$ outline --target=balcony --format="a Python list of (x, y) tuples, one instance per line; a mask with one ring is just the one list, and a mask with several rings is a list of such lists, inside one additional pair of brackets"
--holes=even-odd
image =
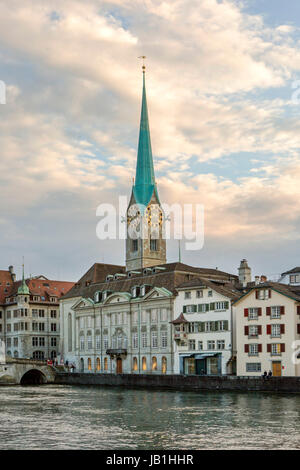
[(116, 356), (127, 355), (127, 349), (121, 348), (111, 348), (113, 349), (108, 349), (106, 350), (106, 354), (112, 356), (112, 357)]
[(182, 341), (187, 339), (187, 333), (183, 332), (175, 332), (174, 335), (174, 340), (180, 340)]

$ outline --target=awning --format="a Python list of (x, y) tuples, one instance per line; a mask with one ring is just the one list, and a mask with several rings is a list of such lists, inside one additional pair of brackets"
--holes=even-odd
[(179, 354), (179, 357), (190, 357), (194, 355), (191, 354)]
[(217, 355), (221, 353), (216, 353), (216, 352), (214, 353), (209, 353), (197, 354), (194, 356), (196, 360), (197, 359), (203, 359), (207, 357), (212, 357)]

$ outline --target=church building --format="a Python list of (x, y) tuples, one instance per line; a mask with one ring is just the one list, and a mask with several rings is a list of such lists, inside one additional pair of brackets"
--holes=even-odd
[(215, 269), (192, 267), (180, 262), (166, 263), (166, 241), (164, 237), (164, 228), (165, 220), (159, 197), (155, 176), (151, 145), (145, 85), (145, 69), (143, 65), (143, 79), (142, 102), (136, 172), (127, 214), (126, 265), (118, 265), (95, 263), (60, 301), (61, 341), (61, 356), (63, 360), (75, 364), (77, 372), (112, 373), (143, 373), (166, 374), (179, 373), (175, 336), (175, 325), (171, 322), (179, 316), (178, 290), (180, 286), (199, 278), (214, 282), (221, 286), (231, 286), (238, 281), (237, 276)]

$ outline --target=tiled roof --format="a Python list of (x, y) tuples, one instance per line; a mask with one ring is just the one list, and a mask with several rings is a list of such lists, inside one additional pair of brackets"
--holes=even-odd
[(1, 305), (5, 300), (6, 295), (7, 296), (10, 291), (13, 284), (12, 278), (10, 272), (5, 270), (0, 270), (0, 301)]
[(203, 286), (208, 287), (225, 296), (232, 299), (238, 299), (241, 295), (240, 291), (238, 290), (234, 284), (230, 283), (226, 283), (220, 284), (213, 281), (209, 281), (208, 279), (202, 278), (197, 277), (178, 286), (178, 289), (189, 288), (194, 288)]
[[(107, 274), (125, 273), (125, 267), (110, 265), (94, 264), (90, 269), (74, 286), (63, 298), (81, 297), (80, 296), (93, 299), (95, 292), (107, 290), (114, 292), (130, 292), (132, 287), (147, 284), (154, 287), (164, 287), (176, 295), (177, 293), (176, 288), (180, 285), (189, 280), (191, 276), (197, 276), (201, 273), (203, 277), (206, 276), (210, 279), (214, 279), (219, 280), (223, 279), (228, 280), (238, 278), (236, 276), (213, 269), (203, 268), (198, 268), (186, 265), (182, 263), (168, 263), (159, 266), (161, 270), (154, 274), (150, 271), (148, 275), (143, 273), (133, 276), (115, 280), (106, 281)], [(97, 276), (95, 276), (95, 270), (97, 270), (98, 274), (98, 281), (93, 281)]]
[[(262, 288), (269, 288), (273, 289), (278, 292), (299, 302), (300, 302), (300, 289), (294, 286), (289, 285), (281, 283), (270, 281), (269, 281), (255, 285), (252, 282), (250, 286), (248, 283), (248, 287), (240, 298), (254, 290)], [(238, 298), (237, 301), (239, 300)]]
[(281, 274), (281, 276), (292, 273), (300, 273), (300, 267), (296, 267), (292, 269)]

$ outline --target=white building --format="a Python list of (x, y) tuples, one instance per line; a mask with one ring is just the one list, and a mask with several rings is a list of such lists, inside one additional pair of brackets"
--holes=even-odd
[(274, 376), (300, 376), (300, 367), (295, 363), (293, 341), (300, 341), (300, 291), (295, 287), (273, 282), (265, 282), (254, 286), (234, 303), (234, 314), (236, 319), (237, 357), (237, 375), (243, 376), (260, 375), (271, 370)]
[(292, 286), (300, 286), (300, 267), (296, 267), (292, 269), (281, 274), (281, 276), (279, 280), (279, 282), (284, 284), (288, 284)]
[(197, 278), (187, 282), (177, 288), (178, 294), (175, 304), (176, 318), (173, 322), (174, 328), (174, 338), (176, 342), (175, 355), (175, 373), (187, 374), (210, 375), (235, 373), (235, 347), (234, 320), (232, 312), (232, 300), (237, 299), (240, 295), (233, 285), (225, 281), (213, 282), (206, 279)]

